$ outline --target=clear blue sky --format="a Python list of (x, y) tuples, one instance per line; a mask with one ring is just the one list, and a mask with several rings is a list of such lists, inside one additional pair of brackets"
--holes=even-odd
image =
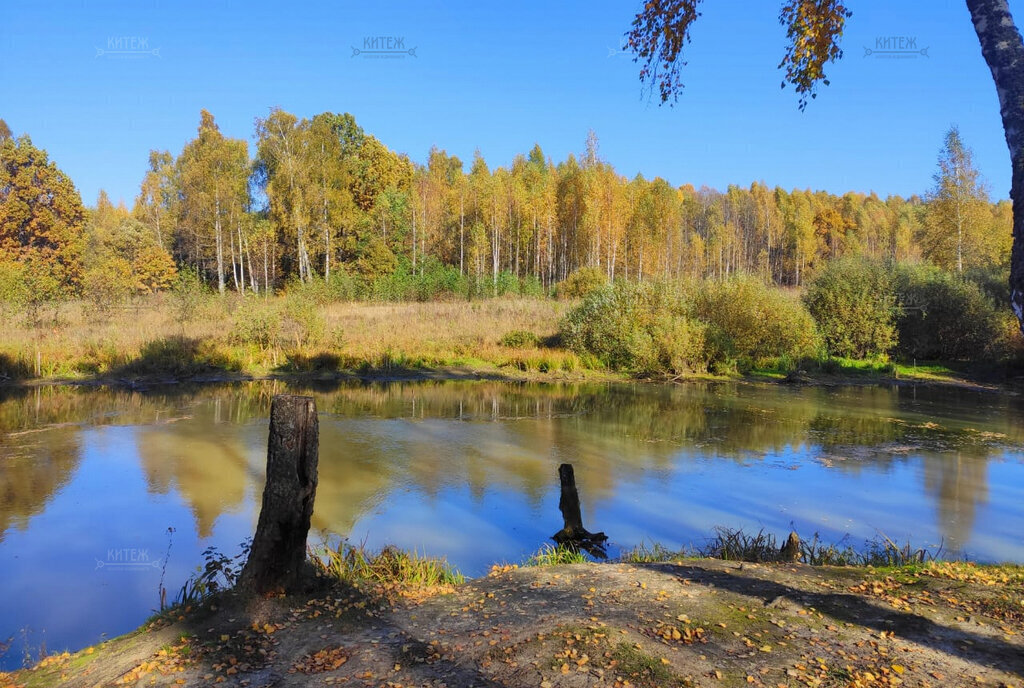
[[(675, 185), (689, 183), (719, 188), (758, 180), (787, 187), (909, 195), (928, 190), (945, 131), (956, 122), (995, 198), (1008, 196), (1010, 167), (994, 89), (963, 0), (848, 0), (854, 12), (843, 41), (847, 56), (828, 71), (832, 83), (801, 114), (793, 89), (780, 90), (784, 29), (776, 22), (780, 0), (706, 0), (688, 52), (684, 95), (673, 109), (642, 99), (636, 66), (626, 54), (614, 54), (641, 0), (618, 2), (321, 2), (134, 2), (8, 0), (0, 14), (0, 114), (16, 133), (28, 133), (76, 182), (86, 203), (93, 204), (100, 187), (132, 204), (151, 148), (178, 152), (195, 133), (201, 107), (212, 111), (225, 134), (252, 142), (253, 120), (275, 105), (304, 117), (323, 111), (351, 112), (365, 129), (421, 163), (434, 144), (469, 162), (477, 147), (491, 166), (506, 165), (536, 142), (556, 161), (583, 148), (588, 128), (598, 132), (601, 154), (623, 175), (662, 176)], [(371, 59), (351, 54), (370, 36), (393, 36), (417, 53), (404, 59)], [(929, 56), (889, 60), (863, 54), (881, 36), (906, 36)], [(158, 51), (159, 55), (110, 55), (117, 48)], [(1010, 0), (1019, 26), (1024, 20), (1024, 0)], [(136, 38), (137, 45), (116, 45), (118, 37)]]

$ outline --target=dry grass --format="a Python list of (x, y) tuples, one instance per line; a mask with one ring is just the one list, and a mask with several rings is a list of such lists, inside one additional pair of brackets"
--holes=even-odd
[[(266, 348), (236, 341), (231, 335), (239, 310), (261, 305), (231, 296), (206, 298), (187, 322), (177, 322), (170, 296), (156, 295), (102, 315), (81, 302), (65, 302), (46, 315), (43, 326), (34, 329), (18, 316), (8, 317), (0, 346), (0, 376), (11, 378), (81, 378), (110, 375), (167, 374), (181, 376), (215, 369), (257, 375), (283, 370), (398, 368), (486, 364), (526, 371), (576, 370), (580, 365), (576, 356), (561, 349), (532, 347), (512, 348), (500, 345), (500, 337), (513, 330), (528, 330), (542, 339), (555, 335), (559, 320), (569, 305), (563, 302), (526, 298), (505, 298), (482, 301), (383, 304), (367, 303), (331, 303), (317, 307), (326, 334), (318, 342), (297, 346), (286, 337)], [(285, 297), (273, 297), (269, 305), (284, 307)]]
[(527, 299), (496, 299), (487, 301), (384, 304), (331, 304), (324, 309), (328, 327), (340, 327), (344, 337), (343, 352), (351, 354), (380, 354), (390, 351), (411, 352), (444, 358), (472, 356), (491, 361), (508, 357), (509, 350), (497, 343), (505, 333), (515, 330), (530, 330), (542, 338), (554, 335), (557, 330), (558, 321), (565, 309), (564, 303), (549, 300)]

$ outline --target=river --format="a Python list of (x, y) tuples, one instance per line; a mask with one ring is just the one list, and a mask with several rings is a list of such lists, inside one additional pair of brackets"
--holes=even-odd
[(1016, 396), (951, 388), (900, 386), (794, 387), (741, 383), (546, 385), (481, 381), (311, 385), (274, 381), (226, 385), (153, 387), (150, 391), (60, 386), (0, 390), (0, 644), (12, 637), (0, 669), (12, 669), (46, 651), (72, 650), (133, 629), (159, 608), (160, 585), (173, 596), (201, 562), (208, 546), (231, 556), (255, 528), (262, 488), (270, 398), (278, 392), (313, 394), (320, 414), (320, 466), (310, 544), (343, 538), (375, 548), (390, 544), (446, 559), (468, 576), (481, 575), (495, 562), (519, 562), (541, 547), (559, 527), (557, 465), (574, 463), (586, 527), (609, 534), (610, 554), (642, 543), (701, 547), (716, 526), (801, 534), (857, 546), (881, 536), (977, 560), (1024, 562), (1024, 400)]

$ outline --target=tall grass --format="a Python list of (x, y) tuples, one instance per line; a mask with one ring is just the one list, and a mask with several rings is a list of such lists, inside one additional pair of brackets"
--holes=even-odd
[[(762, 529), (753, 534), (740, 529), (717, 527), (708, 542), (701, 546), (684, 548), (676, 552), (659, 544), (648, 545), (643, 544), (621, 554), (618, 560), (627, 563), (653, 563), (700, 557), (759, 563), (792, 561), (783, 552), (783, 545), (775, 535)], [(809, 540), (800, 539), (799, 562), (819, 566), (854, 566), (899, 567), (939, 560), (943, 551), (942, 547), (931, 549), (915, 547), (908, 543), (901, 546), (883, 534), (866, 542), (864, 547), (859, 549), (845, 542), (825, 543), (816, 532)]]
[(524, 563), (525, 566), (552, 566), (564, 564), (570, 564), (587, 563), (587, 558), (579, 549), (560, 545), (556, 547), (546, 543), (542, 548), (530, 556)]
[(682, 551), (674, 551), (658, 543), (649, 544), (641, 543), (630, 550), (623, 551), (618, 558), (618, 562), (635, 564), (644, 563), (657, 563), (670, 561), (681, 558), (686, 558), (686, 553)]
[[(942, 553), (941, 546), (935, 550), (913, 547), (910, 543), (900, 546), (883, 534), (865, 543), (863, 550), (842, 542), (826, 545), (816, 532), (810, 540), (800, 539), (800, 561), (812, 565), (857, 566), (904, 566), (937, 559)], [(726, 560), (756, 562), (783, 561), (782, 546), (773, 534), (760, 530), (754, 534), (745, 533), (742, 529), (720, 528), (715, 529), (715, 537), (699, 551), (700, 555)]]
[(464, 582), (463, 575), (448, 564), (446, 560), (422, 556), (415, 551), (409, 552), (388, 545), (378, 552), (373, 552), (360, 545), (352, 545), (342, 540), (335, 548), (326, 544), (310, 550), (310, 559), (320, 574), (352, 584), (365, 583), (387, 585), (404, 585), (422, 587), (457, 585)]
[(112, 310), (108, 317), (96, 317), (84, 302), (59, 303), (38, 327), (21, 316), (6, 320), (4, 336), (0, 342), (0, 375), (12, 378), (80, 378), (92, 376), (188, 375), (219, 371), (261, 375), (279, 370), (310, 369), (374, 369), (408, 360), (420, 360), (423, 366), (491, 364), (529, 370), (576, 370), (580, 360), (560, 350), (540, 348), (524, 340), (517, 347), (499, 343), (506, 332), (528, 331), (545, 341), (556, 335), (558, 321), (568, 306), (562, 301), (520, 297), (467, 302), (383, 303), (316, 302), (311, 296), (240, 297), (203, 295), (185, 317), (176, 306), (175, 295), (167, 293), (138, 298), (132, 306)]

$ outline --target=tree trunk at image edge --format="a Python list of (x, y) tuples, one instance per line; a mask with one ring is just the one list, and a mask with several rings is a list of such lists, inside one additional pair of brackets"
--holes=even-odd
[(966, 0), (981, 47), (983, 56), (991, 71), (999, 100), (1001, 116), (1012, 165), (1012, 178), (1010, 194), (1013, 211), (1013, 241), (1011, 253), (1010, 276), (1011, 305), (1024, 333), (1024, 43), (1018, 30), (1015, 26), (1006, 0)]

